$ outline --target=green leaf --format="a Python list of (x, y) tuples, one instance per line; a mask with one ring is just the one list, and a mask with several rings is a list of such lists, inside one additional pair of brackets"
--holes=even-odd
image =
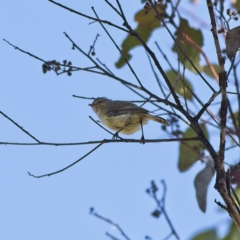
[[(207, 74), (209, 76), (213, 78), (214, 78), (214, 76), (209, 66), (208, 65), (204, 65), (202, 68), (203, 72)], [(219, 65), (215, 64), (211, 64), (211, 65), (214, 69), (218, 76), (219, 70)]]
[[(151, 34), (155, 29), (160, 27), (160, 21), (156, 18), (156, 14), (154, 10), (150, 9), (146, 15), (146, 9), (141, 9), (135, 16), (135, 21), (139, 23), (137, 27), (134, 31), (138, 33), (145, 43), (146, 42), (147, 42), (151, 35)], [(128, 52), (137, 46), (141, 45), (141, 44), (137, 39), (136, 37), (129, 35), (128, 35), (121, 45), (122, 49), (121, 49), (123, 54), (127, 60), (131, 60), (132, 55)], [(120, 68), (126, 64), (126, 63), (122, 55), (119, 59), (115, 64), (117, 68)], [(165, 9), (164, 10), (164, 6), (159, 4), (158, 6), (157, 4), (157, 9), (160, 14), (163, 14)]]
[(233, 221), (231, 225), (232, 226), (230, 226), (228, 234), (222, 239), (225, 240), (238, 240), (240, 239), (239, 235), (240, 236), (238, 228), (237, 228), (235, 223)]
[[(176, 93), (184, 97), (189, 100), (192, 100), (193, 97), (192, 96), (193, 88), (190, 82), (185, 78), (184, 79), (182, 75), (177, 76), (177, 74), (173, 71), (169, 70), (171, 71), (167, 71), (166, 74), (172, 86), (176, 88), (175, 89)], [(186, 84), (187, 85), (191, 91), (189, 91), (185, 85)], [(183, 81), (184, 81), (185, 84), (184, 83), (183, 85)]]
[[(193, 164), (198, 160), (200, 159), (203, 154), (203, 150), (205, 149), (204, 145), (199, 141), (185, 141), (187, 142), (182, 141), (180, 144), (180, 148), (179, 153), (180, 153), (178, 161), (178, 167), (181, 172), (185, 171)], [(182, 138), (196, 137), (196, 134), (192, 128), (189, 128), (183, 133)], [(207, 130), (205, 126), (205, 124), (200, 124), (200, 126), (203, 131), (203, 132), (207, 139), (209, 138)]]
[(192, 238), (191, 240), (219, 240), (219, 237), (218, 239), (216, 231), (215, 229), (211, 229), (209, 230), (208, 230), (204, 232), (202, 232)]
[(180, 25), (177, 31), (175, 32), (177, 45), (176, 42), (172, 49), (173, 51), (177, 53), (179, 61), (187, 68), (195, 73), (196, 72), (188, 60), (187, 60), (182, 52), (178, 47), (177, 44), (178, 44), (185, 54), (185, 55), (189, 57), (195, 66), (200, 71), (202, 71), (202, 68), (200, 64), (200, 53), (198, 49), (186, 39), (187, 37), (196, 45), (201, 48), (203, 45), (203, 36), (201, 31), (197, 29), (190, 27), (187, 20), (182, 18), (180, 20)]

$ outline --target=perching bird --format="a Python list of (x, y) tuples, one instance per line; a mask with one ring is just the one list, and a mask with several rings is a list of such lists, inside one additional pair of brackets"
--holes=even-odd
[(168, 122), (164, 119), (160, 117), (149, 114), (149, 111), (130, 102), (126, 101), (114, 101), (103, 97), (94, 99), (93, 104), (89, 104), (98, 116), (102, 123), (108, 127), (116, 132), (114, 137), (118, 137), (118, 133), (127, 134), (132, 134), (139, 130), (141, 126), (142, 131), (142, 135), (141, 142), (144, 143), (144, 138), (142, 126), (146, 124), (150, 120), (158, 122), (166, 126), (169, 126)]

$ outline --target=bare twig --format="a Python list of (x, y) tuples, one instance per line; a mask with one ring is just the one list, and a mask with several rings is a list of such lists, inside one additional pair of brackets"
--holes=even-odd
[(107, 0), (104, 1), (117, 13), (121, 18), (121, 13)]
[[(129, 139), (123, 138), (125, 139), (106, 139), (94, 141), (79, 142), (67, 143), (57, 143), (47, 142), (33, 143), (29, 143), (9, 142), (0, 142), (0, 145), (7, 145), (26, 146), (67, 146), (86, 145), (93, 144), (97, 144), (102, 143), (100, 144), (111, 143), (140, 143), (141, 141), (142, 140), (134, 139)], [(148, 143), (167, 142), (174, 142), (193, 141), (199, 141), (199, 138), (197, 137), (193, 137), (189, 138), (177, 138), (157, 139), (145, 139), (145, 142)]]
[[(90, 116), (89, 117), (90, 119), (100, 127), (109, 133), (114, 136), (114, 133), (111, 132), (100, 124)], [(121, 137), (117, 136), (119, 139), (123, 139)]]
[(158, 85), (164, 97), (167, 98), (167, 96), (163, 89), (162, 85), (158, 76), (155, 70), (154, 69), (153, 65), (148, 53), (146, 51), (146, 55), (147, 55), (150, 66), (154, 75)]
[(37, 59), (38, 60), (43, 61), (41, 62), (45, 62), (46, 61), (40, 58), (35, 55), (34, 55), (31, 53), (27, 52), (12, 44), (8, 41), (4, 39), (2, 40), (6, 42), (11, 46), (15, 48), (15, 49), (20, 51), (32, 57)]
[(97, 34), (95, 39), (93, 43), (94, 44), (90, 46), (90, 51), (89, 49), (88, 56), (91, 52), (92, 53), (96, 52), (94, 51), (95, 49), (95, 45), (97, 40), (100, 35), (98, 34)]
[[(116, 0), (119, 7), (120, 11), (122, 14), (122, 16), (121, 16), (124, 21), (124, 26), (128, 29), (130, 34), (138, 39), (138, 40), (142, 45), (151, 57), (164, 79), (174, 99), (176, 103), (179, 108), (182, 108), (182, 106), (171, 84), (169, 80), (155, 55), (155, 53), (150, 49), (137, 32), (133, 31), (133, 30), (127, 21), (125, 16), (123, 12), (120, 4), (118, 0)], [(148, 91), (144, 88), (141, 89), (143, 89), (151, 96), (150, 92)]]
[(100, 215), (92, 208), (90, 210), (90, 214), (91, 214), (96, 217), (110, 224), (118, 229), (118, 230), (121, 234), (126, 240), (130, 240), (130, 239), (119, 225), (115, 223), (111, 220), (104, 217)]
[[(140, 80), (132, 67), (127, 59), (124, 55), (120, 48), (119, 48), (117, 44), (114, 40), (110, 34), (101, 22), (99, 22), (102, 27), (108, 36), (110, 38), (114, 45), (122, 56), (127, 64), (130, 70), (133, 74), (136, 79), (141, 87), (141, 89), (143, 88), (142, 84)], [(99, 18), (94, 8), (92, 6), (92, 9), (97, 18), (98, 20)]]
[(82, 50), (68, 35), (68, 34), (64, 32), (65, 36), (68, 38), (75, 48), (76, 48), (85, 56), (96, 65), (96, 67), (102, 71), (102, 75), (103, 74), (116, 80), (122, 83), (122, 84), (131, 86), (137, 89), (141, 90), (141, 87), (140, 87), (136, 85), (119, 78), (114, 75), (111, 74), (103, 68), (89, 55)]
[(199, 45), (198, 45), (188, 36), (184, 33), (180, 33), (183, 35), (183, 38), (186, 38), (186, 41), (193, 45), (203, 56), (207, 64), (207, 65), (210, 69), (210, 70), (212, 73), (217, 82), (219, 83), (218, 75), (217, 74), (215, 70), (212, 66), (212, 65), (209, 60), (206, 54)]
[(204, 105), (199, 112), (199, 113), (194, 117), (197, 121), (207, 109), (210, 105), (221, 92), (221, 90), (217, 91), (219, 92), (214, 92), (207, 103), (205, 104)]
[(1, 114), (15, 125), (21, 130), (33, 139), (38, 142), (39, 145), (41, 142), (42, 141), (40, 141), (27, 131), (12, 119), (5, 114), (1, 111), (0, 110), (0, 114)]
[(48, 177), (64, 171), (69, 168), (76, 164), (86, 157), (93, 152), (103, 144), (104, 143), (101, 143), (99, 144), (94, 148), (86, 154), (71, 164), (66, 167), (63, 168), (57, 171), (42, 175), (34, 175), (29, 172), (26, 173), (30, 174), (28, 175), (33, 177), (36, 178), (40, 178), (45, 177), (49, 176)]
[(58, 6), (67, 10), (83, 17), (93, 20), (97, 22), (100, 22), (111, 26), (119, 29), (125, 32), (129, 32), (124, 28), (120, 27), (119, 26), (112, 23), (106, 20), (101, 20), (90, 16), (77, 11), (61, 4), (55, 1), (51, 0), (48, 1)]
[[(151, 181), (151, 187), (147, 189), (147, 193), (154, 199), (160, 212), (159, 211), (159, 215), (161, 212), (164, 216), (171, 230), (171, 231), (170, 235), (174, 235), (176, 238), (176, 239), (180, 240), (180, 238), (177, 233), (168, 215), (164, 206), (166, 195), (166, 185), (164, 180), (161, 180), (163, 187), (163, 195), (160, 201), (159, 198), (158, 200), (157, 193), (158, 189), (154, 181)], [(166, 239), (167, 239), (170, 237), (168, 236)]]
[(102, 63), (97, 57), (97, 61), (108, 71), (111, 75), (114, 75), (112, 71), (105, 65), (107, 64)]
[(117, 238), (111, 234), (107, 232), (106, 231), (106, 236), (110, 237), (110, 239), (115, 240), (119, 240), (121, 239)]
[(90, 100), (94, 100), (95, 98), (94, 97), (90, 98), (92, 97), (86, 97), (74, 95), (72, 95), (73, 97), (83, 99)]
[[(163, 19), (162, 18), (155, 6), (152, 3), (152, 6), (156, 13), (159, 19), (162, 23), (166, 29), (176, 45), (181, 52), (184, 56), (189, 62), (194, 69), (202, 79), (213, 92), (216, 91), (213, 88), (203, 76), (196, 66), (194, 64), (190, 58), (186, 55), (180, 46), (177, 42), (175, 38), (170, 30)], [(174, 23), (172, 21), (172, 24), (176, 27)]]

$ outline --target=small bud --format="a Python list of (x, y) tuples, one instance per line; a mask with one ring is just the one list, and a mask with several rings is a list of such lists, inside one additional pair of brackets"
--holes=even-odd
[(94, 209), (92, 206), (90, 209), (90, 213), (93, 213)]
[(42, 66), (42, 70), (44, 74), (47, 72), (47, 65), (44, 63)]
[(159, 218), (161, 214), (162, 213), (158, 210), (155, 210), (151, 215), (154, 217)]

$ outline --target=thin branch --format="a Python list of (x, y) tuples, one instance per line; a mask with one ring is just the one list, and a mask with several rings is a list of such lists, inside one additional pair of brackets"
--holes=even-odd
[(197, 120), (200, 119), (200, 118), (202, 115), (204, 113), (214, 100), (221, 92), (221, 90), (217, 91), (219, 92), (214, 92), (211, 97), (205, 105), (204, 103), (204, 105), (198, 113), (194, 118)]
[(91, 97), (86, 97), (74, 95), (72, 95), (73, 97), (83, 99), (90, 100), (94, 100), (95, 98), (94, 97), (90, 98)]
[(165, 207), (165, 202), (167, 190), (167, 187), (165, 182), (162, 178), (161, 182), (163, 187), (163, 192), (161, 202), (162, 202), (162, 206)]
[[(80, 48), (68, 35), (68, 34), (64, 32), (65, 36), (70, 40), (74, 47), (76, 47), (79, 51), (96, 65), (96, 67), (100, 69), (100, 70), (104, 72), (102, 74), (109, 77), (114, 79), (118, 81), (124, 85), (127, 86), (127, 85), (137, 89), (143, 91), (153, 98), (157, 99), (158, 101), (167, 104), (165, 105), (169, 105), (177, 109), (182, 113), (190, 120), (192, 119), (190, 115), (185, 111), (181, 105), (179, 106), (178, 106), (171, 102), (165, 99), (160, 98), (156, 95), (152, 93), (143, 87), (140, 87), (115, 76), (116, 75), (112, 75), (107, 71), (103, 68), (95, 61)], [(179, 101), (177, 96), (176, 94), (177, 101)], [(165, 73), (162, 69), (163, 73), (164, 75)], [(156, 57), (155, 60), (157, 61)], [(153, 51), (152, 53), (154, 54)], [(169, 84), (171, 85), (170, 82)], [(171, 87), (173, 90), (172, 86)], [(174, 93), (175, 95), (175, 92)]]
[[(142, 141), (138, 139), (129, 139), (123, 138), (121, 139), (107, 139), (92, 141), (83, 142), (63, 143), (42, 142), (36, 143), (29, 143), (9, 142), (0, 142), (0, 145), (7, 145), (26, 146), (71, 146), (84, 145), (110, 143), (139, 143)], [(199, 141), (199, 138), (197, 137), (194, 137), (190, 138), (177, 138), (157, 139), (145, 139), (145, 142), (148, 143), (167, 142), (175, 142), (194, 141)]]
[[(138, 40), (149, 54), (153, 60), (158, 69), (165, 80), (168, 87), (176, 103), (179, 107), (180, 108), (182, 108), (182, 106), (169, 80), (156, 57), (153, 51), (151, 51), (151, 50), (139, 35), (137, 32), (133, 31), (133, 30), (127, 21), (120, 4), (118, 0), (116, 0), (119, 7), (120, 11), (122, 14), (122, 18), (124, 22), (124, 26), (129, 30), (129, 34), (137, 38)], [(143, 90), (151, 96), (152, 94), (146, 89), (142, 87)]]
[(111, 75), (114, 75), (112, 71), (105, 65), (107, 64), (102, 63), (97, 57), (97, 61), (108, 71)]
[(240, 96), (240, 93), (228, 91), (225, 93), (230, 94), (236, 95)]
[(106, 231), (106, 236), (110, 237), (112, 240), (119, 240), (121, 239), (117, 238), (111, 234), (107, 232)]
[(215, 203), (220, 207), (226, 211), (228, 211), (228, 208), (225, 206), (220, 202), (215, 199)]
[[(138, 103), (147, 103), (145, 102), (152, 103), (159, 103), (159, 101), (157, 100), (149, 100), (145, 99), (147, 100), (128, 100), (129, 102)], [(75, 95), (72, 95), (73, 97), (83, 99), (89, 100), (93, 100), (97, 98), (91, 97), (87, 97)], [(161, 108), (160, 105), (159, 108)]]
[(46, 61), (38, 57), (37, 56), (23, 50), (16, 46), (12, 44), (8, 41), (4, 39), (2, 40), (6, 42), (11, 46), (15, 48), (15, 49), (20, 51), (34, 58), (36, 58), (36, 59), (41, 61), (45, 63)]
[(75, 10), (61, 4), (55, 1), (51, 0), (48, 1), (58, 6), (67, 10), (83, 17), (93, 20), (97, 22), (100, 22), (111, 26), (119, 29), (125, 32), (129, 32), (124, 28), (120, 27), (119, 26), (114, 24), (110, 22), (105, 20), (101, 20), (87, 15), (79, 12)]
[[(157, 58), (156, 57), (155, 53), (151, 50), (141, 38), (138, 33), (134, 32), (129, 26), (131, 33), (131, 35), (135, 36), (138, 39), (149, 54), (153, 60), (157, 68), (163, 77), (174, 99), (178, 107), (177, 109), (180, 111), (182, 111), (179, 109), (183, 109), (183, 108), (174, 89), (171, 84), (168, 78), (160, 64)], [(147, 92), (150, 96), (150, 93), (145, 89), (144, 88), (145, 92)], [(186, 113), (186, 117), (190, 115), (184, 110)]]
[(164, 91), (162, 85), (158, 76), (155, 70), (154, 69), (153, 65), (148, 53), (146, 52), (147, 57), (151, 68), (156, 80), (159, 87), (164, 97), (167, 98), (167, 96)]
[(21, 130), (37, 142), (40, 143), (42, 142), (40, 141), (27, 131), (12, 119), (5, 114), (1, 111), (0, 110), (0, 114), (1, 114), (15, 125)]
[[(114, 136), (115, 134), (110, 131), (104, 127), (95, 120), (90, 116), (89, 117), (90, 119), (100, 127), (103, 129), (107, 132)], [(119, 139), (123, 139), (121, 137), (117, 136)]]
[(184, 33), (181, 34), (183, 34), (185, 39), (186, 39), (186, 41), (193, 45), (203, 56), (206, 62), (208, 67), (210, 68), (210, 70), (212, 73), (217, 82), (219, 83), (219, 79), (217, 74), (214, 68), (213, 68), (211, 63), (208, 58), (206, 54), (198, 44), (195, 44), (197, 43), (193, 41), (189, 36)]
[[(158, 108), (158, 110), (161, 109), (167, 112), (167, 114), (170, 114), (175, 116), (180, 119), (188, 125), (189, 124), (183, 117), (178, 114), (174, 113), (176, 112), (174, 110), (173, 113), (166, 109), (162, 107), (155, 103), (155, 101), (148, 101), (152, 104)], [(141, 97), (147, 101), (147, 98), (145, 97), (134, 89), (129, 86), (125, 85), (126, 87), (137, 95)], [(158, 103), (162, 101), (156, 100), (157, 103), (158, 101)], [(170, 107), (174, 107), (171, 105), (170, 103)], [(166, 105), (168, 105), (167, 103)]]
[[(237, 135), (237, 134), (232, 132), (230, 128), (226, 130), (228, 130), (226, 133), (236, 145), (236, 146), (240, 147), (240, 145), (235, 139), (233, 136), (233, 135)], [(205, 120), (201, 121), (208, 124), (208, 125), (218, 129), (219, 131), (219, 128), (220, 124), (216, 121), (215, 121), (217, 125), (214, 124), (208, 121)], [(226, 147), (225, 150), (227, 149)]]
[[(69, 39), (75, 48), (76, 48), (85, 56), (95, 64), (96, 68), (100, 69), (103, 72), (99, 72), (85, 69), (80, 69), (79, 67), (79, 70), (83, 70), (100, 74), (107, 76), (114, 79), (118, 81), (127, 87), (130, 86), (137, 89), (141, 90), (145, 92), (150, 96), (156, 99), (160, 102), (162, 102), (168, 105), (177, 109), (185, 115), (185, 110), (182, 108), (180, 108), (173, 103), (165, 99), (162, 99), (157, 96), (146, 89), (144, 87), (144, 89), (136, 85), (126, 81), (116, 76), (111, 74), (103, 68), (86, 53), (64, 32), (65, 36)], [(36, 56), (17, 47), (6, 41), (7, 42), (16, 49), (37, 59), (45, 63), (47, 63), (46, 61)], [(188, 115), (187, 113), (187, 117), (191, 117)]]
[[(157, 205), (161, 212), (164, 216), (171, 230), (171, 234), (172, 234), (179, 240), (180, 240), (180, 238), (177, 233), (166, 211), (164, 207), (164, 205), (162, 201), (163, 200), (165, 200), (165, 196), (162, 197), (162, 200), (160, 200), (158, 199), (157, 194), (158, 189), (154, 181), (151, 181), (151, 186), (148, 190), (147, 188), (147, 193), (154, 199), (157, 204)], [(166, 185), (164, 180), (161, 180), (162, 184), (163, 184), (164, 190), (163, 195), (166, 194)]]
[[(20, 48), (14, 45), (8, 41), (4, 39), (2, 40), (8, 43), (8, 44), (17, 50), (25, 54), (29, 55), (29, 56), (41, 61), (41, 62), (45, 62), (44, 63), (49, 65), (49, 61), (45, 61), (45, 60), (35, 55)], [(71, 65), (72, 71), (71, 69), (72, 73), (74, 71), (80, 71), (80, 70), (89, 72), (93, 73), (102, 74), (106, 74), (101, 72), (100, 72), (92, 70), (92, 69), (97, 68), (97, 66), (91, 67), (82, 68)], [(57, 72), (53, 69), (52, 69), (57, 75), (64, 74), (62, 73), (67, 73), (67, 71)], [(66, 65), (64, 64), (59, 63), (58, 65), (61, 67), (66, 67)], [(69, 67), (68, 65), (67, 67)]]
[[(181, 52), (189, 62), (197, 73), (213, 92), (216, 91), (213, 88), (203, 76), (201, 73), (192, 61), (184, 52), (180, 46), (177, 42), (175, 38), (168, 27), (165, 22), (162, 18), (155, 6), (152, 4), (153, 8), (157, 15), (159, 19), (163, 24), (166, 29), (176, 45)], [(173, 22), (171, 23), (177, 28)]]
[[(119, 1), (120, 0), (116, 0), (117, 3), (121, 14), (121, 18), (123, 19), (124, 23), (127, 23), (127, 19), (126, 18), (123, 10)], [(127, 26), (126, 25), (126, 27), (127, 27)]]
[(90, 46), (90, 51), (89, 49), (88, 55), (92, 52), (94, 52), (95, 48), (94, 48), (97, 40), (100, 35), (98, 34), (97, 34), (92, 46)]
[(172, 233), (170, 233), (170, 234), (163, 239), (163, 240), (167, 240), (171, 238), (170, 237), (174, 234)]
[[(182, 78), (180, 78), (180, 60), (178, 60), (178, 67), (179, 65), (177, 80), (181, 80), (183, 89), (184, 100), (186, 109), (189, 114), (189, 109), (187, 100), (186, 95), (186, 86), (185, 82), (186, 83), (185, 79), (186, 63), (185, 65), (186, 59), (184, 55), (183, 60), (183, 69)], [(183, 42), (184, 46), (183, 51), (186, 55), (186, 36), (187, 36), (185, 32), (184, 34), (184, 38)]]
[(137, 89), (142, 90), (141, 87), (140, 87), (136, 85), (126, 81), (122, 79), (117, 77), (114, 75), (112, 75), (98, 64), (93, 58), (86, 53), (71, 39), (65, 31), (64, 34), (67, 38), (68, 38), (75, 48), (76, 48), (85, 56), (96, 65), (96, 67), (102, 71), (103, 72), (102, 74), (112, 78), (122, 83), (123, 84), (129, 85)]
[(90, 210), (90, 214), (91, 214), (96, 217), (110, 224), (118, 229), (118, 230), (121, 234), (126, 240), (130, 240), (130, 239), (118, 224), (115, 223), (111, 220), (104, 217), (100, 215), (92, 208)]
[(58, 173), (62, 172), (76, 164), (86, 157), (93, 152), (103, 144), (103, 142), (102, 142), (86, 154), (71, 164), (66, 167), (63, 168), (57, 171), (50, 173), (42, 175), (37, 175), (39, 176), (34, 175), (29, 172), (26, 173), (30, 174), (28, 175), (33, 177), (36, 178), (40, 178), (48, 176), (48, 177)]
[[(204, 104), (196, 94), (196, 93), (192, 91), (188, 85), (183, 82), (183, 83), (188, 90), (189, 91), (190, 91), (193, 96), (202, 107), (202, 113), (197, 113), (200, 115), (197, 117), (195, 116), (196, 119), (200, 118), (201, 116), (204, 112), (206, 109), (206, 111), (211, 118), (212, 118), (215, 123), (219, 125), (219, 124), (216, 120), (211, 111), (208, 109), (207, 108), (203, 110)], [(169, 60), (162, 50), (158, 43), (156, 41), (155, 43), (158, 49), (170, 67), (172, 71), (176, 74), (177, 74), (177, 73), (173, 67)], [(217, 93), (215, 92), (212, 94), (214, 95)]]
[(107, 0), (104, 1), (117, 13), (121, 18), (121, 13)]
[(238, 50), (235, 55), (231, 60), (231, 64), (229, 69), (227, 73), (227, 77), (229, 77), (230, 74), (232, 69), (233, 69), (236, 56), (237, 54), (238, 56)]
[[(114, 45), (117, 49), (124, 59), (130, 70), (138, 82), (141, 87), (142, 88), (143, 88), (142, 84), (140, 80), (134, 70), (125, 56), (121, 50), (118, 46), (117, 44), (107, 30), (101, 22), (99, 22), (102, 27), (108, 36), (110, 38)], [(98, 20), (99, 18), (93, 6), (92, 9), (97, 18)]]
[[(172, 71), (177, 75), (178, 73), (174, 68), (173, 66), (167, 57), (166, 54), (165, 55), (161, 48), (157, 42), (155, 42), (156, 45), (158, 49), (162, 55), (165, 60), (168, 64)], [(184, 85), (193, 96), (202, 107), (204, 105), (197, 95), (196, 96), (195, 91), (194, 93), (187, 84), (186, 85), (184, 81), (183, 83)]]

